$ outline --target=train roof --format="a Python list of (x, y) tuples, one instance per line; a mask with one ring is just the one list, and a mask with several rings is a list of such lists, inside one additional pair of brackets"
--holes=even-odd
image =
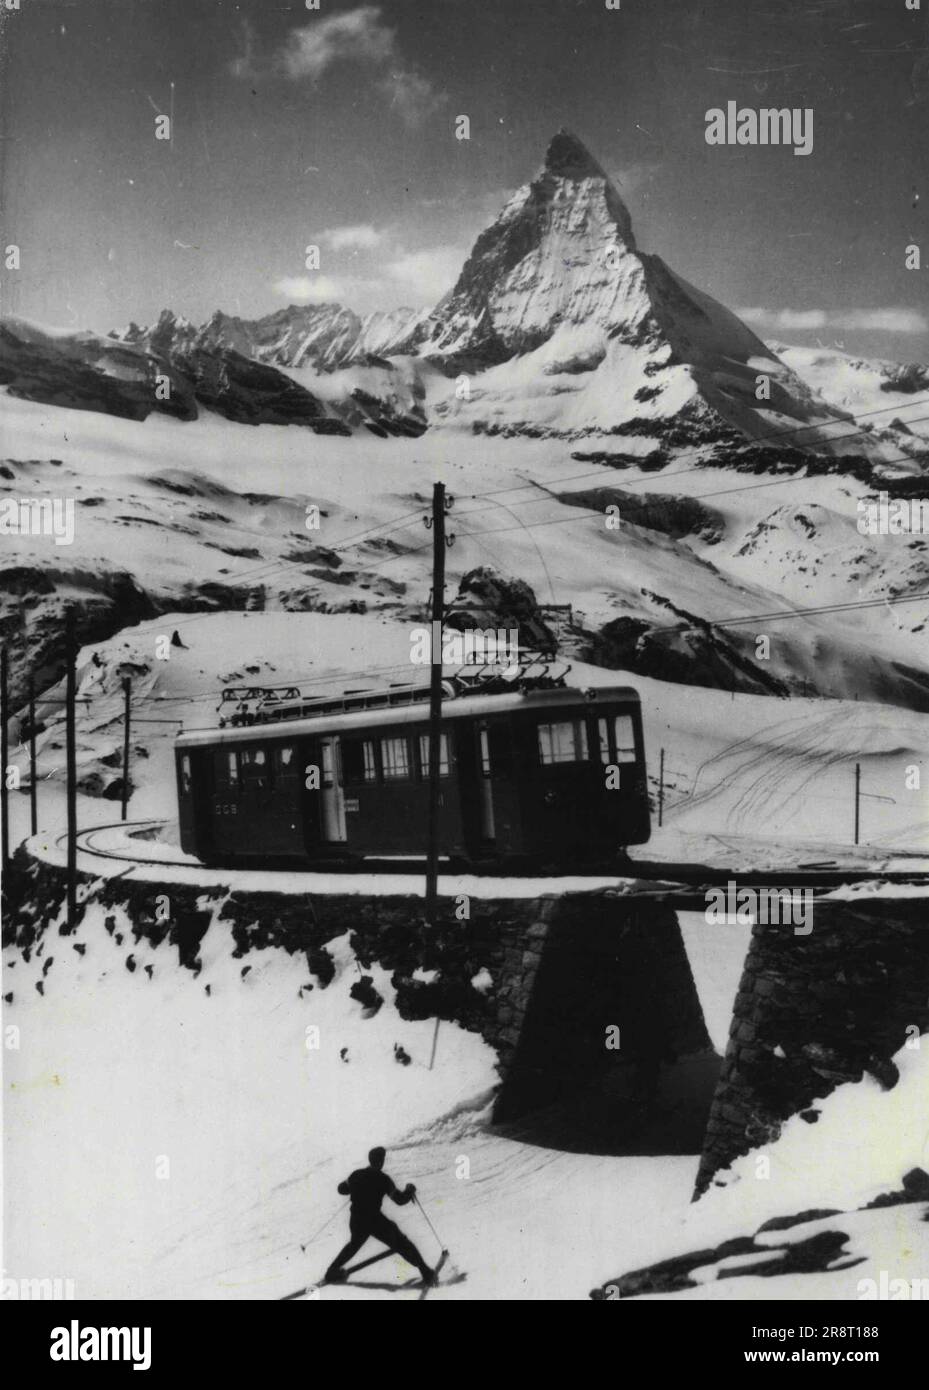
[[(175, 747), (186, 748), (284, 740), (319, 734), (371, 730), (415, 724), (427, 724), (429, 719), (428, 701), (412, 705), (364, 709), (240, 726), (182, 732), (176, 738)], [(632, 687), (609, 686), (584, 688), (559, 688), (500, 694), (472, 695), (443, 699), (442, 722), (463, 718), (477, 718), (529, 709), (565, 708), (573, 706), (619, 702), (639, 706), (638, 692)]]

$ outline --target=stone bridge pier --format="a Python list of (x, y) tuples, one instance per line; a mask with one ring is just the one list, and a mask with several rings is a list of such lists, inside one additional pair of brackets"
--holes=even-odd
[(812, 1124), (818, 1119), (817, 1103), (841, 1083), (858, 1081), (868, 1073), (885, 1089), (895, 1085), (899, 1075), (891, 1057), (907, 1042), (929, 1046), (929, 1040), (919, 1037), (929, 1031), (929, 913), (926, 898), (863, 897), (849, 901), (817, 900), (810, 934), (796, 936), (790, 926), (755, 924), (734, 1008), (729, 1040), (709, 1120), (697, 1182), (697, 1194), (706, 1190), (716, 1173), (739, 1156), (776, 1139), (785, 1120), (798, 1112)]

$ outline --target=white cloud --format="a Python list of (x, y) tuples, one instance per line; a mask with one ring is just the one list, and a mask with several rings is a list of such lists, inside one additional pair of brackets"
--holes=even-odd
[(868, 329), (907, 334), (917, 334), (929, 332), (929, 322), (924, 314), (916, 310), (901, 308), (887, 308), (885, 309), (862, 310), (836, 317), (836, 326), (851, 329)]
[(328, 229), (323, 234), (323, 239), (336, 251), (347, 249), (354, 250), (363, 250), (372, 249), (380, 245), (384, 238), (382, 233), (369, 224), (355, 224)]
[(334, 63), (344, 60), (382, 63), (394, 56), (396, 44), (395, 31), (382, 23), (380, 5), (362, 5), (346, 12), (321, 19), (290, 31), (288, 41), (279, 54), (280, 67), (292, 79), (308, 77), (315, 81)]
[(428, 78), (404, 60), (398, 44), (396, 30), (383, 21), (381, 5), (362, 4), (342, 13), (317, 19), (290, 30), (286, 41), (277, 52), (262, 60), (256, 57), (254, 34), (247, 22), (243, 24), (240, 55), (228, 66), (232, 75), (245, 81), (278, 73), (294, 81), (307, 80), (317, 83), (329, 69), (341, 64), (363, 64), (382, 72), (375, 86), (387, 99), (390, 106), (408, 126), (416, 126), (447, 99), (437, 93)]
[(774, 310), (756, 306), (737, 309), (738, 317), (767, 331), (834, 331), (882, 331), (901, 334), (917, 335), (929, 333), (929, 321), (922, 312), (908, 308), (861, 309), (846, 311), (804, 310), (800, 311), (790, 309)]
[(513, 187), (487, 189), (481, 193), (463, 189), (438, 196), (425, 196), (418, 199), (418, 205), (428, 210), (434, 209), (460, 211), (464, 209), (477, 220), (478, 230), (482, 230), (488, 219), (497, 217), (519, 189)]
[(405, 303), (413, 307), (433, 307), (456, 281), (465, 259), (465, 251), (450, 245), (414, 251), (398, 251), (391, 260), (378, 264), (376, 276), (347, 274), (335, 276), (320, 274), (278, 278), (272, 284), (273, 293), (291, 303), (303, 305), (337, 302), (361, 314), (374, 309), (392, 310)]
[(466, 255), (462, 250), (453, 246), (445, 246), (403, 253), (385, 267), (386, 273), (403, 287), (406, 293), (417, 300), (419, 304), (433, 305), (452, 287), (458, 277)]
[(769, 310), (763, 307), (750, 307), (736, 310), (737, 315), (745, 321), (767, 329), (800, 330), (816, 330), (826, 327), (827, 317), (824, 311), (818, 310), (797, 311), (788, 309), (776, 311)]
[(317, 276), (283, 277), (272, 284), (273, 292), (296, 304), (324, 303), (343, 300), (345, 285), (329, 276), (319, 275)]

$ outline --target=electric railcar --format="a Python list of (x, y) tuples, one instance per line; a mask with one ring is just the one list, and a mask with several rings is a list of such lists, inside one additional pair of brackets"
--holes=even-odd
[[(208, 864), (311, 863), (424, 856), (427, 837), (429, 786), (428, 691), (400, 707), (353, 708), (350, 697), (315, 714), (298, 704), (287, 717), (230, 728), (183, 733), (175, 740), (181, 848)], [(508, 861), (571, 866), (608, 859), (626, 846), (648, 841), (650, 828), (640, 702), (631, 687), (582, 690), (567, 688), (469, 694), (443, 703), (440, 767), (439, 846), (443, 860), (463, 865)]]

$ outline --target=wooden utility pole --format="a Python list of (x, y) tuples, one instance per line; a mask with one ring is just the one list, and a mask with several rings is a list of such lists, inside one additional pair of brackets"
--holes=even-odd
[(130, 731), (131, 693), (131, 682), (129, 677), (125, 677), (122, 682), (124, 697), (124, 729), (123, 752), (123, 775), (122, 798), (121, 820), (125, 822), (127, 818), (127, 808), (129, 792)]
[(35, 836), (37, 832), (37, 775), (35, 694), (34, 677), (30, 672), (29, 683), (29, 747), (30, 769), (30, 813), (31, 835)]
[(71, 933), (75, 927), (76, 915), (77, 806), (76, 801), (76, 647), (75, 626), (73, 609), (69, 608), (66, 615), (66, 728), (67, 830), (67, 934)]
[(10, 714), (9, 705), (9, 690), (8, 651), (4, 644), (0, 657), (0, 784), (0, 857), (3, 873), (7, 872), (10, 858), (9, 849), (9, 793), (7, 782), (9, 759), (8, 726)]
[(854, 843), (857, 847), (859, 843), (860, 819), (860, 791), (861, 769), (860, 763), (855, 763), (855, 794), (854, 817)]
[(663, 821), (664, 793), (664, 781), (665, 751), (663, 747), (660, 751), (659, 787), (658, 800), (658, 824), (661, 828)]
[(428, 926), (434, 926), (437, 913), (437, 887), (439, 840), (441, 723), (443, 666), (442, 659), (445, 568), (445, 489), (442, 483), (434, 485), (431, 521), (426, 517), (426, 524), (433, 528), (433, 570), (431, 611), (431, 665), (429, 747), (429, 784), (426, 883), (425, 888), (425, 919)]
[[(424, 519), (426, 526), (433, 529), (433, 574), (431, 607), (431, 670), (430, 693), (428, 832), (425, 894), (425, 918), (427, 929), (436, 926), (438, 911), (438, 893), (437, 889), (441, 792), (441, 724), (443, 665), (442, 661), (446, 546), (451, 544), (454, 538), (445, 536), (445, 515), (453, 499), (446, 499), (444, 484), (434, 484), (432, 515)], [(439, 1017), (436, 1018), (429, 1065), (430, 1072), (434, 1066), (439, 1030)]]

